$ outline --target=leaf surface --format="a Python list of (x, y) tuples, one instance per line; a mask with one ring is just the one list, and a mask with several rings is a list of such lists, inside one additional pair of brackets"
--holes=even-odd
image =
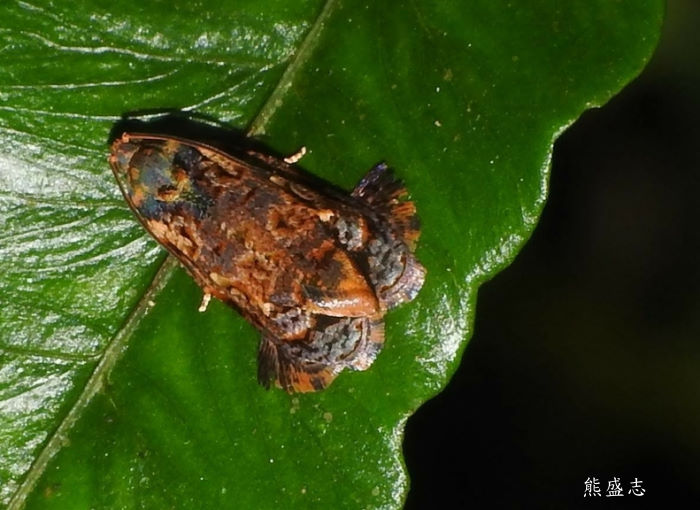
[[(482, 0), (469, 2), (363, 2), (343, 1), (175, 3), (9, 1), (1, 8), (0, 93), (0, 421), (0, 502), (12, 508), (282, 508), (400, 508), (409, 483), (400, 455), (403, 425), (412, 412), (446, 383), (468, 338), (478, 284), (509, 262), (532, 231), (544, 203), (553, 139), (586, 108), (602, 104), (642, 69), (657, 41), (662, 15), (662, 2), (540, 0), (523, 5)], [(424, 226), (417, 254), (429, 273), (418, 300), (387, 315), (387, 346), (369, 372), (342, 374), (328, 390), (318, 394), (293, 396), (260, 388), (255, 381), (258, 333), (237, 314), (215, 301), (204, 315), (196, 311), (202, 293), (140, 227), (123, 201), (106, 162), (107, 138), (114, 123), (127, 111), (172, 108), (205, 114), (251, 132), (280, 152), (291, 153), (304, 144), (310, 149), (301, 166), (349, 190), (374, 163), (385, 159), (407, 183)]]

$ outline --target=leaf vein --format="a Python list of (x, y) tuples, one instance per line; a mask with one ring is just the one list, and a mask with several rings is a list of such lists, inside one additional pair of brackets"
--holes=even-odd
[(106, 349), (104, 354), (94, 370), (80, 395), (43, 448), (29, 470), (25, 478), (8, 505), (8, 510), (18, 510), (24, 507), (26, 500), (36, 485), (51, 459), (62, 447), (72, 426), (78, 421), (83, 411), (92, 399), (102, 388), (105, 381), (111, 370), (123, 354), (127, 341), (142, 318), (150, 308), (149, 302), (162, 290), (169, 280), (178, 262), (173, 257), (167, 257), (160, 267), (150, 286), (139, 301), (123, 325), (113, 338)]
[(247, 130), (248, 136), (253, 136), (263, 134), (265, 125), (283, 102), (283, 97), (291, 86), (298, 72), (306, 62), (320, 40), (320, 36), (326, 22), (334, 10), (337, 4), (337, 0), (327, 0), (314, 23), (292, 58), (276, 86), (252, 122)]

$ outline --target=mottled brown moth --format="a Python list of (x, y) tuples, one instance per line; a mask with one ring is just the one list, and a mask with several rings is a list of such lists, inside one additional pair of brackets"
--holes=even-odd
[(343, 369), (365, 370), (372, 364), (384, 342), (384, 316), (389, 309), (414, 298), (422, 286), (426, 271), (413, 255), (419, 231), (414, 203), (405, 199), (406, 190), (384, 163), (374, 166), (349, 194), (319, 184), (293, 165), (303, 153), (282, 159), (250, 150), (235, 157), (203, 143), (162, 135), (125, 133), (112, 144), (109, 161), (125, 198), (146, 230), (184, 266), (204, 292), (201, 311), (212, 296), (235, 308), (262, 332), (258, 361), (258, 379), (266, 388), (272, 382), (289, 392), (305, 392), (325, 389)]

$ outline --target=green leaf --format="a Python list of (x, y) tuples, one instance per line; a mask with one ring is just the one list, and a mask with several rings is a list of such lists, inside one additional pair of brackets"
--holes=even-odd
[[(49, 508), (399, 508), (409, 486), (400, 455), (403, 423), (418, 406), (447, 383), (469, 334), (478, 284), (509, 262), (534, 228), (545, 199), (552, 140), (586, 108), (602, 104), (641, 70), (657, 41), (662, 15), (662, 1), (606, 0), (562, 2), (542, 0), (520, 4), (483, 0), (448, 2), (217, 2), (202, 6), (195, 2), (41, 2), (9, 1), (0, 9), (3, 44), (0, 54), (0, 375), (0, 502), (10, 507)], [(386, 159), (405, 180), (417, 205), (424, 229), (417, 254), (429, 273), (417, 300), (388, 315), (386, 347), (369, 372), (342, 374), (326, 392), (294, 396), (257, 386), (255, 375), (257, 332), (238, 315), (217, 302), (204, 314), (196, 313), (201, 292), (145, 233), (121, 199), (106, 162), (107, 134), (124, 111), (172, 107), (204, 113), (258, 135), (277, 150), (290, 153), (305, 144), (310, 150), (303, 167), (348, 189), (376, 162)]]

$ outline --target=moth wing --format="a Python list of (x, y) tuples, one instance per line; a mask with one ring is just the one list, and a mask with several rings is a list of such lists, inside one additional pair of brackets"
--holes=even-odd
[(397, 278), (391, 278), (391, 285), (381, 288), (378, 292), (379, 299), (384, 307), (391, 309), (403, 303), (411, 301), (414, 299), (424, 284), (426, 272), (425, 268), (421, 265), (412, 253), (408, 252), (404, 254), (402, 263), (402, 270), (400, 274)]
[(369, 269), (371, 277), (376, 286), (378, 298), (384, 308), (391, 309), (400, 304), (414, 299), (424, 282), (426, 271), (413, 254), (420, 232), (420, 227), (414, 203), (405, 199), (407, 192), (401, 181), (395, 178), (390, 168), (385, 163), (380, 163), (370, 170), (354, 189), (352, 195), (365, 201), (389, 227), (391, 235), (378, 237), (369, 249)]
[(374, 291), (363, 274), (359, 271), (348, 255), (342, 250), (334, 247), (323, 255), (312, 278), (302, 284), (302, 288), (307, 301), (303, 307), (308, 311), (334, 317), (349, 317), (372, 316), (378, 312), (379, 306), (377, 298)]
[(408, 193), (402, 182), (394, 177), (393, 172), (385, 163), (379, 163), (368, 172), (360, 181), (352, 191), (351, 196), (364, 200), (376, 211), (385, 218), (397, 235), (409, 248), (413, 252), (420, 234), (420, 223), (417, 216), (415, 204), (411, 201), (404, 200)]
[(305, 360), (301, 355), (302, 351), (299, 343), (285, 342), (277, 340), (270, 336), (264, 334), (259, 347), (258, 360), (258, 382), (268, 390), (272, 382), (289, 393), (298, 392), (302, 393), (319, 391), (330, 385), (339, 372), (327, 364)]
[(269, 388), (271, 382), (290, 393), (319, 391), (329, 386), (340, 372), (346, 368), (357, 370), (366, 370), (373, 362), (384, 344), (384, 324), (380, 317), (366, 318), (342, 318), (322, 317), (319, 326), (311, 332), (307, 341), (282, 341), (264, 333), (260, 343), (258, 359), (258, 380), (265, 388)]

